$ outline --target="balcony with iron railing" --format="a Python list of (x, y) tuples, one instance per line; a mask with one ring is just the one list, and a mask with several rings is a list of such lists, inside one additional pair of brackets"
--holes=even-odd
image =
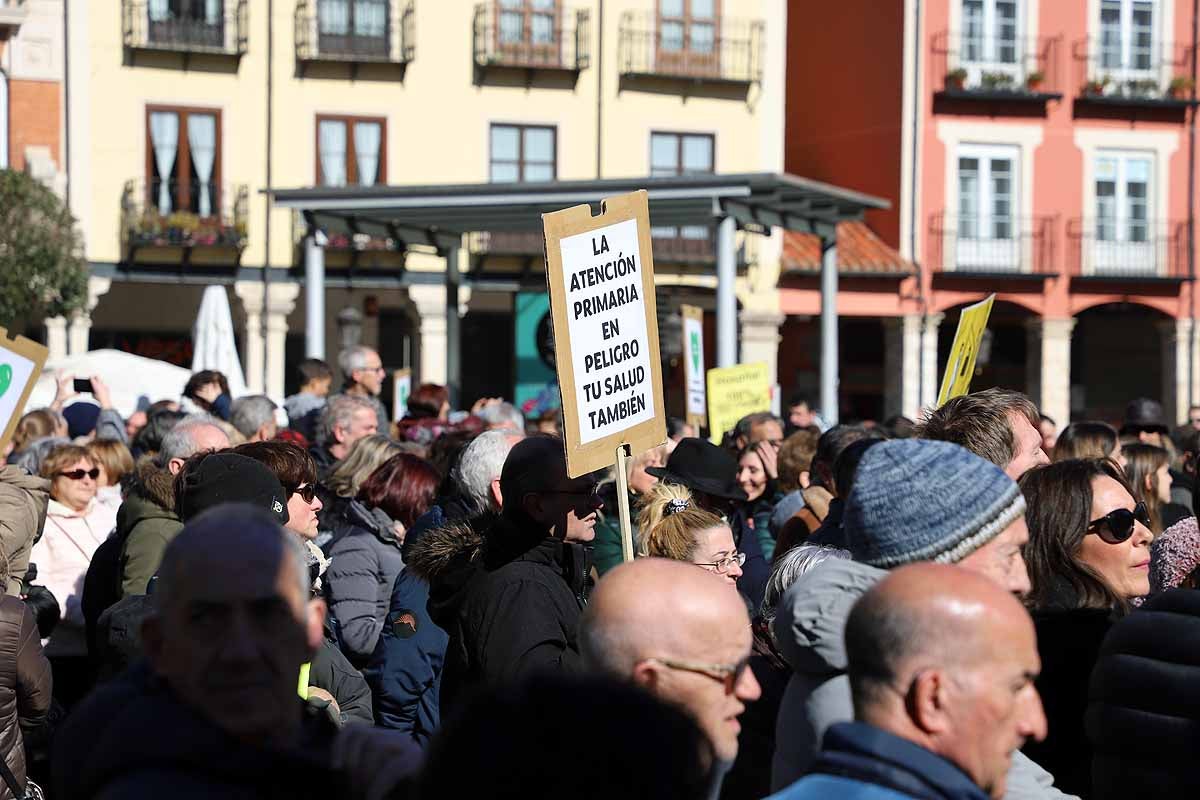
[(348, 0), (299, 0), (295, 12), (296, 60), (302, 64), (321, 62), (339, 62), (349, 64), (385, 64), (405, 66), (415, 57), (415, 9), (413, 3), (400, 0), (381, 0), (365, 3)]
[(540, 71), (577, 74), (588, 67), (590, 60), (590, 13), (585, 9), (574, 10), (560, 6), (542, 13), (528, 8), (507, 9), (494, 1), (476, 4), (473, 20), (473, 48), (475, 69), (485, 72), (495, 68), (523, 70), (530, 74)]
[(1067, 223), (1067, 236), (1070, 250), (1068, 257), (1073, 275), (1078, 278), (1107, 280), (1186, 279), (1188, 275), (1187, 242), (1187, 223), (1182, 221), (1085, 218), (1076, 218)]
[(997, 276), (1048, 275), (1054, 271), (1057, 218), (1052, 216), (984, 218), (952, 215), (942, 212), (931, 216), (927, 260), (935, 271), (963, 275)]
[(221, 248), (240, 251), (246, 246), (249, 199), (248, 187), (244, 184), (232, 185), (194, 183), (181, 195), (178, 184), (172, 179), (165, 188), (159, 182), (137, 179), (125, 182), (121, 200), (121, 241), (131, 261), (136, 251), (143, 248), (183, 248), (186, 252), (196, 248)]
[(239, 57), (246, 53), (248, 29), (248, 0), (194, 0), (190, 2), (169, 3), (164, 0), (122, 0), (124, 46), (131, 51), (152, 51)]
[(1076, 42), (1073, 48), (1073, 58), (1078, 86), (1077, 102), (1087, 105), (1182, 109), (1195, 104), (1194, 84), (1189, 74), (1192, 55), (1192, 48), (1165, 44), (1142, 48), (1127, 48), (1127, 53), (1119, 44), (1093, 39)]
[(987, 37), (980, 35), (944, 31), (934, 36), (931, 53), (935, 79), (940, 81), (940, 88), (935, 89), (935, 97), (940, 100), (1040, 103), (1062, 98), (1057, 54), (1060, 40), (1056, 37)]
[[(682, 228), (666, 227), (655, 227), (651, 229), (653, 255), (656, 264), (691, 265), (715, 265), (715, 238), (711, 228), (704, 226), (691, 226)], [(542, 232), (518, 232), (498, 231), (470, 233), (467, 240), (468, 252), (473, 256), (515, 257), (520, 258), (542, 258), (544, 251)], [(745, 266), (747, 254), (744, 249), (738, 252), (738, 263)]]
[(621, 77), (637, 79), (665, 79), (704, 83), (718, 83), (748, 86), (762, 81), (762, 56), (765, 25), (762, 20), (741, 20), (721, 17), (710, 23), (682, 22), (663, 22), (654, 11), (627, 11), (622, 14), (619, 28), (618, 63)]

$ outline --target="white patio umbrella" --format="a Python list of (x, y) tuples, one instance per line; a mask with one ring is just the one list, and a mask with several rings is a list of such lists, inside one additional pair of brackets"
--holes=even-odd
[(225, 287), (213, 285), (206, 288), (193, 328), (193, 345), (194, 351), (192, 371), (218, 370), (227, 376), (232, 397), (236, 398), (247, 393), (246, 386), (235, 341), (232, 317)]

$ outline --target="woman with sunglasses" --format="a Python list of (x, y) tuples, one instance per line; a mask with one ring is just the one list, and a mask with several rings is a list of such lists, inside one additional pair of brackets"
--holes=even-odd
[(41, 475), (51, 481), (50, 497), (41, 538), (33, 547), (30, 559), (37, 566), (39, 583), (49, 589), (58, 602), (61, 619), (46, 645), (46, 653), (51, 662), (54, 679), (54, 695), (68, 708), (76, 702), (90, 686), (92, 678), (88, 660), (81, 600), (84, 578), (94, 553), (115, 526), (117, 509), (96, 500), (100, 470), (86, 447), (66, 443), (53, 449), (41, 463)]
[(666, 558), (691, 563), (723, 578), (731, 587), (735, 587), (745, 561), (745, 555), (737, 551), (730, 526), (724, 519), (698, 506), (687, 488), (676, 484), (658, 483), (650, 491), (638, 519), (638, 555)]
[(1043, 669), (1037, 681), (1049, 724), (1049, 734), (1043, 742), (1028, 742), (1023, 751), (1054, 775), (1059, 789), (1086, 798), (1091, 794), (1091, 749), (1084, 731), (1089, 681), (1102, 641), (1113, 623), (1128, 613), (1133, 601), (1149, 593), (1150, 544), (1154, 538), (1145, 504), (1136, 502), (1123, 470), (1110, 459), (1080, 459), (1059, 462), (1030, 471), (1019, 481), (1028, 506), (1029, 541), (1024, 550), (1032, 586), (1027, 602), (1035, 623)]

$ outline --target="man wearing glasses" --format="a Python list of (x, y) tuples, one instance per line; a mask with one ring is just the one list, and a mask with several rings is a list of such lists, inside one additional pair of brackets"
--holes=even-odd
[(389, 418), (386, 410), (378, 398), (381, 392), (386, 374), (379, 355), (376, 351), (368, 347), (360, 345), (343, 350), (339, 355), (338, 363), (344, 377), (344, 385), (341, 394), (360, 397), (372, 403), (376, 413), (378, 430), (383, 433), (389, 430)]
[(581, 621), (580, 646), (587, 667), (630, 680), (663, 700), (676, 704), (690, 712), (712, 743), (718, 763), (713, 765), (714, 798), (725, 772), (738, 754), (739, 716), (762, 692), (748, 664), (753, 638), (745, 603), (716, 576), (687, 563), (649, 557), (619, 566), (608, 573), (596, 588)]
[(463, 536), (456, 551), (434, 553), (412, 567), (430, 578), (429, 614), (449, 635), (441, 692), (441, 708), (445, 714), (463, 690), (479, 684), (512, 679), (537, 671), (575, 671), (581, 667), (576, 632), (589, 581), (590, 549), (583, 545), (592, 540), (600, 506), (595, 475), (568, 478), (562, 440), (552, 436), (534, 436), (517, 443), (507, 455), (500, 477), (502, 512), (482, 536)]

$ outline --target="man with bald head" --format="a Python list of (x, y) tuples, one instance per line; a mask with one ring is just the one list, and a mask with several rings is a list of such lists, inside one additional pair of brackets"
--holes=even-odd
[(747, 666), (752, 644), (750, 621), (742, 598), (718, 577), (687, 563), (646, 557), (614, 568), (598, 584), (581, 621), (580, 646), (585, 662), (589, 667), (632, 681), (660, 698), (676, 704), (691, 713), (710, 740), (720, 763), (713, 770), (717, 783), (738, 755), (739, 716), (747, 704), (760, 698), (760, 686)]
[(855, 721), (835, 724), (826, 733), (823, 750), (808, 775), (774, 796), (774, 800), (814, 800), (832, 797), (894, 799), (1001, 800), (1014, 753), (1029, 739), (1043, 740), (1048, 726), (1034, 682), (1040, 670), (1035, 631), (1028, 613), (1013, 596), (988, 579), (957, 567), (926, 563), (896, 569), (857, 601), (846, 624), (845, 638)]
[(511, 680), (536, 671), (573, 671), (579, 668), (577, 625), (587, 592), (590, 568), (590, 549), (584, 546), (593, 539), (599, 507), (596, 475), (568, 478), (562, 440), (545, 435), (527, 438), (514, 445), (503, 462), (498, 488), (503, 510), (488, 527), (463, 536), (421, 562), (430, 584), (429, 615), (449, 635), (441, 688), (441, 711), (446, 711), (465, 688), (485, 683)]

